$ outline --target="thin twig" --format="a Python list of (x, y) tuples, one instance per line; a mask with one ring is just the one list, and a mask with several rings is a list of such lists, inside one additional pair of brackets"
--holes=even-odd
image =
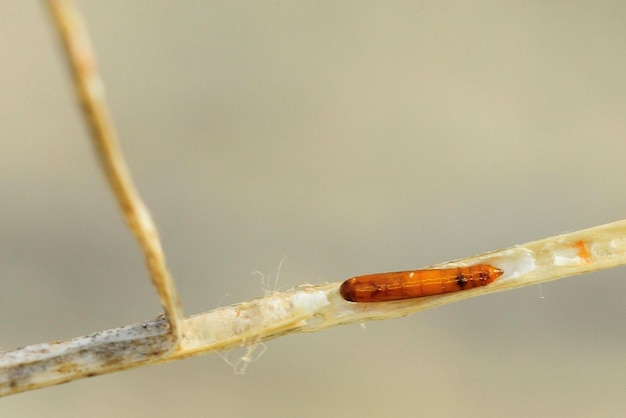
[(64, 0), (50, 0), (49, 4), (64, 43), (79, 95), (99, 152), (100, 158), (127, 222), (142, 246), (152, 278), (168, 317), (63, 341), (29, 346), (0, 354), (0, 397), (95, 375), (147, 365), (167, 362), (203, 353), (245, 346), (254, 347), (261, 342), (292, 332), (313, 332), (337, 325), (394, 318), (476, 296), (540, 283), (626, 264), (626, 220), (558, 236), (431, 267), (457, 267), (478, 264), (490, 264), (503, 270), (504, 274), (490, 285), (448, 294), (387, 303), (353, 303), (344, 301), (338, 294), (339, 283), (301, 286), (288, 292), (271, 294), (258, 299), (196, 315), (182, 320), (174, 285), (166, 269), (156, 230), (144, 206), (134, 189), (115, 136), (105, 105), (102, 83), (96, 71), (95, 59), (78, 15)]
[(172, 338), (163, 319), (101, 332), (71, 340), (25, 347), (0, 355), (0, 396), (3, 396), (95, 375), (147, 365), (167, 362), (208, 352), (221, 351), (244, 346), (253, 347), (262, 342), (293, 332), (313, 332), (337, 325), (394, 318), (477, 296), (554, 280), (565, 277), (626, 264), (626, 219), (618, 222), (553, 237), (505, 249), (429, 267), (446, 267), (463, 266), (486, 263), (501, 268), (505, 273), (494, 282), (486, 286), (453, 293), (402, 301), (377, 303), (353, 303), (344, 301), (338, 293), (339, 283), (320, 285), (305, 285), (284, 293), (275, 293), (261, 298), (189, 317), (182, 322), (184, 335), (179, 351), (168, 351)]
[(148, 211), (135, 188), (129, 171), (125, 162), (107, 106), (104, 91), (104, 85), (97, 69), (96, 57), (81, 17), (69, 0), (49, 0), (48, 5), (61, 38), (68, 63), (70, 67), (78, 96), (96, 148), (99, 159), (127, 224), (137, 239), (144, 255), (151, 279), (157, 291), (174, 336), (173, 349), (181, 338), (181, 321), (183, 317), (176, 288), (166, 266), (164, 255), (156, 227)]

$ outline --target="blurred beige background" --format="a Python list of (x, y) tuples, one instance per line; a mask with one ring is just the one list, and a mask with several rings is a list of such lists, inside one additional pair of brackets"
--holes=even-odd
[[(80, 1), (98, 51), (112, 109), (136, 181), (157, 220), (187, 315), (260, 296), (266, 289), (255, 270), (274, 279), (281, 259), (286, 256), (277, 288), (342, 280), (355, 274), (414, 268), (625, 218), (626, 163), (626, 4), (622, 2), (306, 1), (186, 1)], [(241, 377), (217, 354), (80, 381), (0, 400), (0, 416), (23, 417), (206, 417), (348, 417), (621, 416), (626, 405), (625, 269), (617, 269), (480, 298), (396, 320), (335, 328), (322, 333), (290, 336), (269, 342), (265, 353)], [(66, 338), (153, 318), (161, 311), (135, 244), (125, 229), (95, 160), (48, 17), (40, 1), (0, 1), (0, 345), (2, 349)]]

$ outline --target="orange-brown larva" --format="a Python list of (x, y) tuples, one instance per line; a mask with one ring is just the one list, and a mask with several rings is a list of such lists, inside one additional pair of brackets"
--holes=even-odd
[(480, 286), (485, 286), (495, 280), (504, 273), (500, 268), (485, 264), (478, 264), (472, 266), (455, 268), (419, 270), (373, 274), (354, 277), (343, 282), (340, 288), (340, 294), (345, 300), (353, 302), (380, 302), (407, 299), (453, 292)]

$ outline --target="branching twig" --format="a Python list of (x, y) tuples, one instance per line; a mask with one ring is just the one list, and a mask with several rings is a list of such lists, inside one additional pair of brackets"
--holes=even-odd
[(5, 353), (0, 358), (0, 396), (7, 395), (94, 375), (146, 365), (167, 362), (207, 352), (228, 350), (236, 347), (249, 346), (292, 332), (313, 332), (337, 325), (394, 318), (476, 296), (536, 284), (574, 275), (613, 267), (626, 264), (626, 220), (558, 236), (431, 267), (448, 267), (487, 263), (505, 270), (503, 276), (488, 286), (442, 295), (395, 302), (373, 303), (353, 303), (344, 301), (338, 294), (339, 283), (301, 286), (288, 292), (271, 294), (265, 297), (189, 317), (183, 321), (183, 338), (179, 351), (166, 351), (172, 342), (162, 319), (93, 334), (67, 341), (31, 346)]
[(288, 292), (271, 294), (261, 298), (182, 319), (174, 284), (167, 271), (155, 226), (133, 187), (105, 107), (102, 83), (96, 71), (95, 59), (78, 15), (64, 0), (48, 0), (63, 40), (81, 101), (99, 152), (100, 158), (127, 222), (142, 246), (151, 276), (166, 312), (166, 317), (69, 340), (35, 345), (0, 354), (0, 397), (95, 375), (147, 365), (167, 362), (207, 352), (221, 351), (244, 346), (252, 347), (261, 342), (292, 332), (312, 332), (342, 324), (394, 318), (476, 296), (539, 283), (626, 264), (626, 220), (558, 236), (431, 267), (448, 267), (489, 264), (502, 269), (505, 273), (489, 286), (435, 296), (386, 303), (354, 303), (343, 301), (338, 292), (339, 283), (301, 286)]
[(93, 138), (99, 158), (127, 224), (134, 234), (141, 246), (152, 281), (158, 293), (174, 336), (174, 343), (180, 340), (181, 334), (180, 323), (182, 314), (175, 285), (167, 269), (157, 230), (148, 211), (135, 188), (129, 171), (127, 167), (107, 108), (103, 83), (98, 73), (96, 58), (82, 19), (69, 0), (49, 0), (48, 4), (61, 38), (82, 108)]

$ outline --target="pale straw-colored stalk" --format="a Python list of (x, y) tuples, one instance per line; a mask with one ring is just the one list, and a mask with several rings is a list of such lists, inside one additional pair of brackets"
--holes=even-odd
[(165, 314), (157, 319), (72, 339), (28, 346), (0, 354), (0, 397), (96, 375), (147, 365), (163, 363), (208, 352), (217, 352), (239, 347), (248, 347), (250, 351), (240, 360), (242, 369), (250, 359), (251, 351), (260, 343), (293, 332), (314, 332), (338, 325), (395, 318), (480, 295), (531, 285), (626, 264), (626, 220), (548, 238), (509, 248), (436, 265), (431, 268), (488, 264), (498, 267), (505, 273), (491, 285), (448, 294), (394, 302), (376, 303), (353, 303), (344, 301), (338, 293), (339, 282), (320, 285), (303, 285), (286, 292), (269, 294), (261, 298), (183, 318), (174, 283), (167, 270), (155, 226), (134, 188), (106, 108), (103, 84), (97, 72), (94, 55), (79, 15), (67, 0), (48, 0), (49, 5), (63, 42), (82, 106), (98, 151), (99, 158), (126, 220), (143, 249), (150, 275), (159, 295)]

